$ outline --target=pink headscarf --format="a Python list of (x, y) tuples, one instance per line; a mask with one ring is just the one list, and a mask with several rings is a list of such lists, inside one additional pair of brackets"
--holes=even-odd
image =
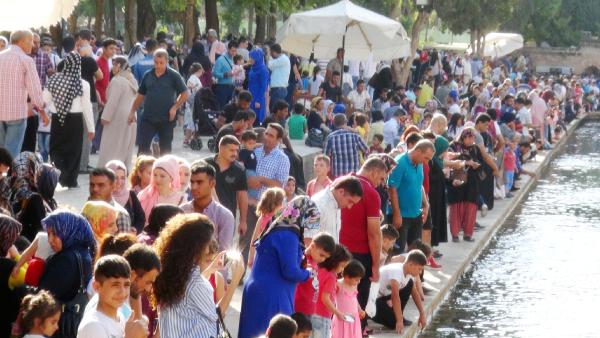
[[(153, 164), (152, 171), (158, 168), (162, 169), (172, 178), (171, 189), (174, 193), (179, 191), (180, 183), (179, 170), (179, 166), (176, 155), (166, 155), (157, 159)], [(138, 198), (146, 216), (147, 221), (149, 218), (150, 212), (154, 206), (158, 203), (159, 197), (159, 193), (154, 180), (154, 175), (152, 175), (150, 183), (148, 186), (138, 193)], [(172, 202), (171, 204), (178, 205), (182, 194), (171, 194), (174, 195), (173, 201), (167, 201), (167, 203)]]
[[(129, 190), (127, 186), (128, 182), (127, 177), (124, 185), (119, 191), (113, 191), (112, 195), (116, 202), (122, 206), (126, 205), (129, 199)], [(112, 160), (107, 162), (105, 166), (106, 168), (110, 169), (116, 173), (117, 168), (118, 169), (124, 170), (126, 178), (128, 173), (125, 165), (122, 161), (118, 160)]]

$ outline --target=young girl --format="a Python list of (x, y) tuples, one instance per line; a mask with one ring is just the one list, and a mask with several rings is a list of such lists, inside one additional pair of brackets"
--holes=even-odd
[(189, 91), (189, 96), (186, 105), (184, 116), (184, 146), (189, 144), (190, 139), (195, 131), (195, 124), (193, 118), (193, 113), (194, 101), (196, 93), (202, 88), (202, 83), (200, 79), (205, 71), (200, 63), (193, 63), (190, 67), (189, 73), (190, 75), (187, 81), (187, 87)]
[(284, 189), (286, 197), (285, 201), (291, 201), (296, 195), (296, 180), (293, 176), (289, 176), (287, 180), (286, 184), (284, 187)]
[(366, 114), (358, 113), (355, 115), (354, 122), (354, 128), (364, 141), (367, 142), (367, 137), (369, 133), (370, 127)]
[(248, 267), (252, 267), (256, 251), (254, 245), (251, 245), (255, 242), (276, 213), (282, 208), (285, 197), (285, 190), (275, 187), (273, 188), (268, 188), (263, 194), (257, 205), (256, 212), (258, 217), (257, 224), (254, 230), (252, 237), (248, 259)]
[[(343, 271), (343, 279), (337, 281), (336, 300), (337, 309), (343, 313), (348, 318), (340, 319), (336, 316), (333, 317), (332, 324), (332, 338), (362, 338), (361, 324), (359, 319), (363, 319), (366, 315), (358, 303), (357, 296), (358, 292), (357, 287), (360, 281), (365, 274), (365, 270), (362, 264), (356, 260), (352, 260), (346, 266)], [(351, 315), (353, 320), (349, 320)]]
[(136, 194), (138, 193), (148, 186), (151, 180), (152, 172), (152, 167), (156, 159), (153, 156), (142, 155), (137, 158), (132, 171), (129, 177), (132, 189)]
[(344, 313), (335, 306), (335, 296), (337, 277), (344, 269), (351, 259), (351, 255), (344, 245), (337, 244), (334, 253), (327, 259), (319, 264), (317, 276), (319, 283), (319, 292), (315, 310), (315, 314), (310, 318), (313, 326), (313, 338), (327, 338), (331, 337), (332, 315), (338, 317), (338, 320), (344, 320)]
[(42, 290), (35, 295), (29, 295), (24, 298), (21, 305), (21, 324), (25, 334), (24, 338), (35, 338), (52, 337), (57, 330), (61, 312), (61, 304), (47, 291)]

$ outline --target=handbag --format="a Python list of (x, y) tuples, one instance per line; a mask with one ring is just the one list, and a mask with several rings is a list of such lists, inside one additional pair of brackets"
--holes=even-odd
[(216, 310), (218, 316), (217, 327), (217, 334), (216, 338), (232, 338), (232, 336), (226, 327), (224, 321), (222, 314), (219, 307), (217, 305)]
[(325, 139), (325, 135), (322, 131), (322, 130), (315, 128), (313, 128), (309, 130), (308, 135), (305, 141), (305, 145), (309, 147), (314, 147), (323, 148), (324, 146)]
[(83, 275), (82, 259), (79, 252), (75, 251), (75, 253), (77, 260), (80, 278), (80, 286), (74, 298), (62, 305), (62, 312), (59, 323), (59, 328), (58, 332), (60, 337), (71, 337), (75, 338), (77, 335), (77, 330), (83, 316), (85, 308), (89, 300), (87, 294), (86, 287)]
[(452, 171), (451, 169), (449, 180), (452, 182), (456, 181), (454, 180), (460, 181), (463, 183), (459, 185), (464, 185), (467, 181), (468, 177), (467, 172), (468, 174), (468, 170), (462, 169), (453, 169)]

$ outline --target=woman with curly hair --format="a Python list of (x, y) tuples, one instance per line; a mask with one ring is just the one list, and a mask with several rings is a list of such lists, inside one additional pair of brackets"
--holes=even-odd
[(207, 278), (216, 268), (223, 268), (225, 254), (221, 252), (212, 263), (208, 264), (206, 258), (210, 253), (210, 245), (214, 232), (214, 226), (206, 216), (199, 214), (182, 214), (171, 218), (154, 244), (162, 265), (162, 270), (155, 281), (153, 291), (154, 297), (159, 309), (159, 328), (161, 337), (217, 337), (219, 316), (217, 311), (224, 313), (242, 277), (244, 266), (240, 259), (231, 259), (232, 271), (231, 282), (228, 286), (224, 297), (219, 301), (217, 310), (215, 310), (214, 293), (213, 288)]

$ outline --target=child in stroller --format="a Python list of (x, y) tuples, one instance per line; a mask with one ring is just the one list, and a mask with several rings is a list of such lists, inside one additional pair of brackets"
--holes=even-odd
[(196, 129), (190, 141), (190, 148), (194, 150), (201, 150), (203, 146), (200, 136), (210, 136), (210, 138), (207, 145), (210, 151), (215, 152), (216, 150), (215, 138), (218, 131), (216, 124), (217, 119), (219, 115), (218, 104), (216, 97), (210, 88), (204, 87), (198, 91), (194, 98), (193, 113), (193, 117)]

